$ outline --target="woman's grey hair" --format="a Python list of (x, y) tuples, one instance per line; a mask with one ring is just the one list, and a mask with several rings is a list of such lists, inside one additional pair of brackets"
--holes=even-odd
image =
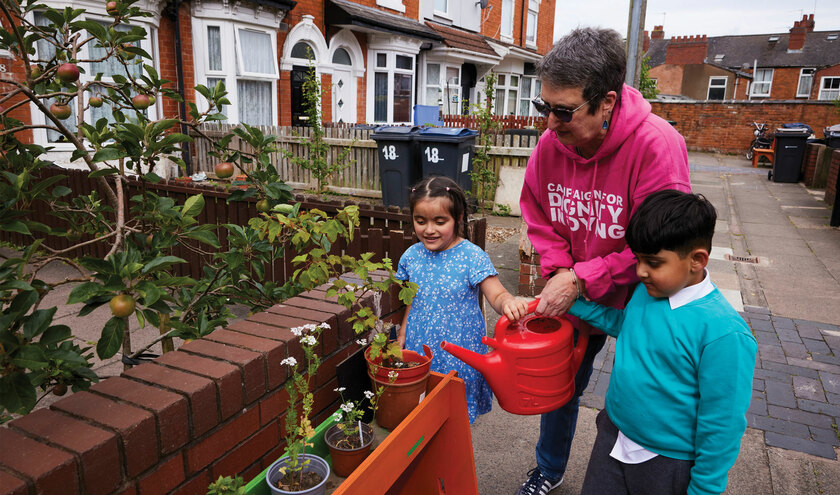
[(611, 29), (586, 27), (575, 29), (555, 43), (549, 53), (536, 64), (537, 74), (543, 82), (558, 88), (583, 88), (583, 100), (590, 100), (589, 113), (593, 115), (603, 99), (609, 91), (615, 91), (620, 97), (626, 70), (626, 57), (624, 43), (619, 33)]

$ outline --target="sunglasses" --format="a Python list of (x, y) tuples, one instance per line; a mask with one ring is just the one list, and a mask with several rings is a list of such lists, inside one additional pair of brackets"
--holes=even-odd
[(573, 119), (573, 114), (579, 110), (585, 105), (594, 99), (594, 97), (581, 104), (581, 105), (571, 110), (560, 107), (552, 107), (543, 101), (540, 97), (536, 97), (532, 101), (534, 108), (545, 117), (548, 117), (550, 113), (553, 113), (557, 119), (563, 122), (569, 122)]

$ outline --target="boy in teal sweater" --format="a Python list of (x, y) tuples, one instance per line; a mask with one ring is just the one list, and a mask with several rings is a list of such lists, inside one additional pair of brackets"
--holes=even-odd
[(757, 344), (748, 326), (710, 281), (707, 267), (716, 218), (714, 207), (702, 196), (669, 190), (654, 193), (644, 200), (629, 222), (625, 239), (638, 260), (637, 271), (640, 281), (624, 311), (578, 299), (568, 312), (616, 337), (615, 359), (604, 409), (596, 419), (598, 430), (581, 493), (585, 495), (622, 494), (719, 494), (725, 491), (728, 471), (735, 462), (746, 425), (745, 415), (750, 403)]

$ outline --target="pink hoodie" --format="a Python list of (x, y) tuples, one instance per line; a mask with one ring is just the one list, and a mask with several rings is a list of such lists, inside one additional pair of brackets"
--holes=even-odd
[(619, 107), (613, 114), (610, 128), (605, 139), (593, 157), (586, 159), (577, 154), (573, 147), (562, 145), (549, 129), (543, 133), (529, 160), (520, 200), (522, 215), (528, 226), (528, 236), (541, 260), (542, 275), (546, 279), (556, 268), (573, 267), (578, 277), (584, 281), (587, 295), (596, 302), (619, 308), (624, 307), (629, 290), (638, 280), (635, 271), (635, 260), (624, 239), (624, 232), (631, 215), (646, 196), (659, 190), (672, 189), (689, 192), (690, 186), (687, 153), (684, 139), (671, 125), (651, 112), (651, 106), (635, 88), (624, 85)]

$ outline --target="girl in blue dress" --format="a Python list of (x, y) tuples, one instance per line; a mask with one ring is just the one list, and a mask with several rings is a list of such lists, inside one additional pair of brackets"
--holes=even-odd
[(413, 188), (409, 199), (415, 233), (421, 241), (408, 248), (399, 261), (397, 278), (417, 283), (420, 289), (407, 309), (398, 333), (398, 341), (403, 348), (422, 353), (422, 344), (437, 350), (430, 366), (433, 371), (444, 373), (454, 369), (465, 383), (470, 424), (480, 415), (490, 411), (492, 404), (492, 393), (488, 384), (480, 373), (448, 353), (440, 351), (439, 344), (444, 340), (481, 354), (487, 350), (480, 340), (486, 333), (485, 320), (479, 305), (479, 288), (496, 312), (503, 314), (513, 321), (527, 314), (527, 301), (512, 296), (502, 285), (487, 253), (463, 237), (466, 221), (466, 201), (464, 193), (454, 181), (446, 177), (432, 176), (424, 179)]

